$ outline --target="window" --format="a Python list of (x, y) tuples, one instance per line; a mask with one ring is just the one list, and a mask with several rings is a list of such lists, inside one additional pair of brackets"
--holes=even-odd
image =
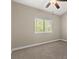
[(52, 27), (51, 20), (39, 19), (35, 19), (35, 33), (51, 33), (52, 31)]

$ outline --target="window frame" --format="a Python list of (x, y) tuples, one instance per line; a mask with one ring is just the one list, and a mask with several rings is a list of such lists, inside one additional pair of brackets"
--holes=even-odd
[[(45, 20), (47, 20), (51, 21), (51, 28), (52, 26), (52, 20), (43, 18), (35, 18), (34, 23), (34, 29), (35, 33), (39, 34), (42, 33), (52, 33), (52, 31), (50, 32), (45, 32)], [(42, 32), (36, 32), (36, 25), (35, 27), (36, 20), (40, 20), (38, 19), (43, 20), (44, 23), (43, 28), (44, 26), (44, 31)]]

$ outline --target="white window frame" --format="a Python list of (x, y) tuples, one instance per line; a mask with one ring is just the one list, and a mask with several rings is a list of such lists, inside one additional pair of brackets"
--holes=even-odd
[(45, 19), (43, 20), (49, 20), (51, 23), (51, 28), (52, 26), (52, 20), (48, 19), (40, 18), (35, 18), (34, 23), (34, 30), (36, 34), (45, 33), (53, 33), (51, 32), (36, 32), (35, 25), (36, 20), (43, 19), (41, 20)]

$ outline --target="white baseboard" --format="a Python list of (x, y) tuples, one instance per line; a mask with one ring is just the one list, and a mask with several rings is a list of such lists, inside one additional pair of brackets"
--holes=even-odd
[(26, 48), (28, 48), (41, 45), (44, 44), (53, 42), (61, 40), (62, 41), (67, 42), (67, 40), (61, 39), (55, 39), (57, 40), (53, 40), (45, 42), (33, 44), (21, 47), (15, 48), (12, 49), (12, 52), (18, 50)]

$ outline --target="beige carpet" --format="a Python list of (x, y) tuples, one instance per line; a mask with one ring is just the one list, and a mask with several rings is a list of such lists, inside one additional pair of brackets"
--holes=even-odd
[(67, 46), (66, 42), (60, 41), (56, 41), (58, 42), (48, 43), (50, 44), (41, 45), (39, 46), (26, 49), (21, 49), (23, 50), (16, 51), (12, 53), (12, 59), (67, 59), (67, 54), (66, 56), (67, 52)]

